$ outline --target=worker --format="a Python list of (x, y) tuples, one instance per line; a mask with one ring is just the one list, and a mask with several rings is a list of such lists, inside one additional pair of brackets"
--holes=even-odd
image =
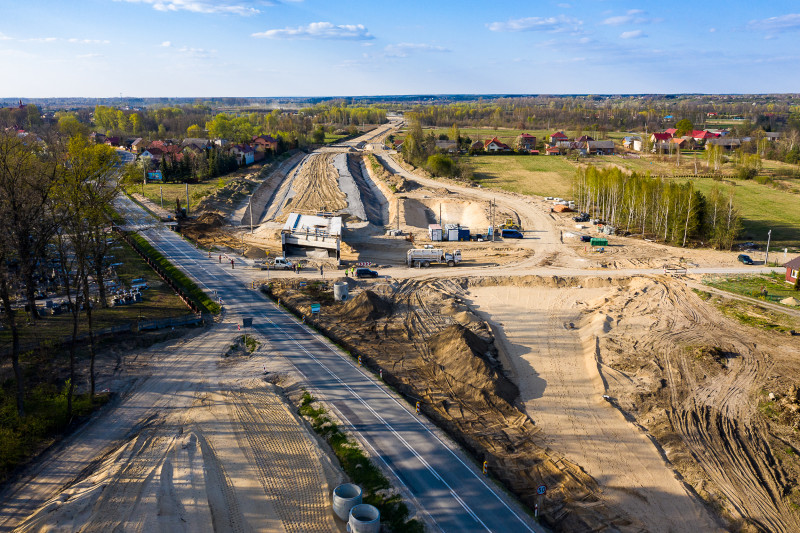
[(233, 259), (231, 259), (231, 266), (233, 270), (234, 268), (235, 263)]
[(219, 263), (221, 263), (221, 259), (222, 257), (220, 253), (219, 258)]
[(320, 276), (323, 277), (324, 277), (323, 265), (321, 263), (319, 267)]

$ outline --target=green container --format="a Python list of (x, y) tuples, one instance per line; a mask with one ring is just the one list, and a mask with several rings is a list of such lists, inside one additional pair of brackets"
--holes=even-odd
[(604, 238), (591, 238), (590, 244), (592, 247), (601, 246), (608, 246), (608, 239)]

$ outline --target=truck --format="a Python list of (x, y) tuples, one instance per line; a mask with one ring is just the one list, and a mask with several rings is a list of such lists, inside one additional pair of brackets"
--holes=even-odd
[(407, 253), (407, 263), (409, 267), (417, 266), (428, 267), (432, 264), (438, 263), (453, 266), (461, 262), (461, 250), (455, 250), (451, 253), (438, 248), (425, 248), (423, 249), (410, 249)]
[(277, 257), (270, 263), (268, 262), (261, 265), (261, 270), (278, 269), (293, 269), (293, 263), (284, 257)]

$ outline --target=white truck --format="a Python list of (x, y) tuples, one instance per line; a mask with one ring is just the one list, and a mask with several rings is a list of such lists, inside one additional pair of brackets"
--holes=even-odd
[(412, 249), (407, 251), (407, 263), (409, 267), (419, 266), (424, 267), (428, 267), (432, 264), (437, 263), (446, 264), (449, 266), (454, 266), (461, 262), (461, 250), (454, 250), (452, 253), (446, 252), (442, 249), (434, 248), (426, 248), (422, 249)]
[(261, 264), (260, 267), (262, 270), (277, 269), (293, 269), (293, 263), (284, 257), (277, 257), (271, 262), (266, 262)]

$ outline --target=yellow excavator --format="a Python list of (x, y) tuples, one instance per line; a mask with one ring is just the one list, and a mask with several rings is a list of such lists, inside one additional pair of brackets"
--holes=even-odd
[(513, 219), (511, 218), (507, 218), (504, 223), (500, 226), (500, 229), (512, 229), (522, 231), (522, 228), (520, 224), (515, 223)]

